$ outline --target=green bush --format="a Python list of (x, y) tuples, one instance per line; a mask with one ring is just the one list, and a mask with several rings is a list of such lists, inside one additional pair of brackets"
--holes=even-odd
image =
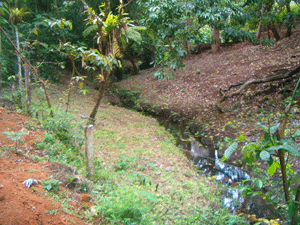
[(275, 21), (279, 23), (287, 23), (290, 16), (291, 18), (292, 16), (292, 21), (298, 20), (300, 16), (299, 14), (300, 10), (300, 5), (295, 3), (292, 3), (290, 8), (291, 10), (290, 15), (287, 14), (287, 10), (285, 7), (274, 19)]
[(117, 95), (120, 99), (121, 103), (124, 107), (133, 108), (138, 108), (139, 106), (139, 102), (141, 94), (141, 91), (132, 90), (124, 89), (120, 90), (116, 88), (111, 88), (111, 91)]
[(249, 32), (250, 31), (243, 30), (239, 30), (232, 28), (226, 28), (222, 30), (221, 36), (226, 44), (227, 43), (231, 41), (233, 42), (237, 42), (242, 40), (243, 41), (253, 41), (255, 39), (255, 35)]

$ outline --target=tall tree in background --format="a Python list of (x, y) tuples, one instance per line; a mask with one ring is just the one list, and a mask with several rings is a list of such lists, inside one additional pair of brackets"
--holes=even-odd
[[(26, 12), (26, 9), (24, 8), (18, 9), (17, 7), (15, 8), (9, 8), (9, 19), (12, 24), (14, 28), (15, 36), (15, 40), (16, 46), (19, 52), (20, 52), (19, 33), (18, 28), (18, 24), (22, 22), (23, 17), (28, 14), (30, 13)], [(22, 85), (22, 69), (21, 60), (20, 56), (16, 56), (18, 57), (18, 90), (21, 91)], [(17, 5), (17, 0), (16, 3)], [(20, 106), (22, 105), (21, 103)]]

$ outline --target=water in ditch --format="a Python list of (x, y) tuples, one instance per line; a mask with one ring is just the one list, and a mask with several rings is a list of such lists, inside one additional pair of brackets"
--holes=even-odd
[(248, 180), (251, 178), (249, 174), (236, 166), (225, 163), (221, 161), (217, 150), (211, 150), (205, 147), (191, 135), (187, 132), (186, 132), (177, 125), (171, 124), (165, 121), (164, 122), (160, 121), (163, 126), (173, 133), (177, 140), (178, 145), (187, 156), (191, 160), (197, 165), (199, 172), (211, 177), (215, 177), (215, 180), (223, 185), (224, 189), (222, 200), (224, 205), (234, 213), (238, 211), (242, 211), (246, 214), (255, 214), (257, 218), (276, 219), (280, 217), (275, 208), (271, 205), (266, 200), (261, 197), (257, 196), (251, 198), (247, 198), (242, 195), (242, 191), (239, 185), (239, 182)]

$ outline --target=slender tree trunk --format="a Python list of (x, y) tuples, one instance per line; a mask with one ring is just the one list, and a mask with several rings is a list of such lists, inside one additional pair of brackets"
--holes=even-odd
[[(19, 55), (17, 55), (18, 61), (18, 86), (19, 90), (21, 89), (22, 85), (22, 75), (21, 71), (22, 73), (21, 66), (21, 59)], [(17, 26), (14, 26), (15, 30), (16, 46), (17, 49), (20, 53), (19, 40), (18, 30)]]
[[(21, 58), (18, 54), (17, 56), (18, 62), (18, 91), (19, 91), (18, 95), (19, 99), (19, 103), (18, 103), (20, 108), (22, 108), (22, 73)], [(19, 41), (19, 35), (17, 26), (16, 25), (14, 26), (15, 30), (16, 46), (18, 51), (20, 52)]]
[[(267, 23), (268, 30), (271, 30), (272, 31), (274, 38), (275, 36), (276, 41), (279, 41), (281, 39), (276, 27), (273, 21)], [(268, 0), (268, 2), (266, 4), (265, 8), (265, 12), (268, 13), (271, 11), (274, 4), (274, 0)]]
[(125, 51), (125, 53), (132, 65), (133, 69), (133, 74), (136, 75), (138, 74), (138, 68), (136, 64), (132, 55), (131, 55), (129, 47), (127, 47)]
[(284, 150), (279, 150), (278, 155), (279, 157), (281, 170), (282, 176), (283, 190), (284, 188), (285, 199), (287, 203), (288, 205), (290, 201), (289, 189), (287, 176), (286, 167), (285, 159), (285, 155), (283, 151)]
[(26, 96), (26, 106), (27, 114), (31, 115), (30, 114), (31, 98), (31, 90), (30, 73), (30, 68), (29, 66), (25, 64), (24, 67), (25, 84)]
[(94, 145), (93, 130), (93, 126), (92, 124), (85, 126), (85, 141), (86, 149), (85, 153), (86, 159), (86, 164), (88, 175), (89, 178), (93, 178), (95, 173), (94, 172)]
[(97, 97), (96, 103), (89, 117), (89, 119), (88, 124), (92, 124), (93, 126), (95, 119), (96, 115), (102, 99), (105, 89), (109, 75), (110, 75), (110, 71), (102, 71), (102, 74), (103, 78), (101, 82), (100, 81), (100, 86)]
[(292, 219), (292, 223), (290, 224), (294, 225), (297, 225), (298, 223), (297, 219), (298, 217), (299, 208), (300, 196), (300, 187), (299, 185), (296, 191), (295, 201), (294, 214)]
[(286, 2), (285, 3), (287, 12), (288, 18), (286, 26), (287, 27), (287, 31), (285, 36), (288, 37), (290, 37), (292, 34), (292, 27), (293, 19), (291, 15), (290, 2), (290, 0), (286, 0)]
[(93, 131), (93, 127), (95, 122), (95, 118), (101, 102), (109, 75), (111, 73), (108, 71), (104, 71), (104, 73), (102, 69), (102, 74), (103, 78), (100, 84), (100, 89), (99, 89), (97, 98), (96, 103), (89, 117), (88, 122), (85, 128), (85, 144), (86, 142), (85, 148), (86, 160), (88, 175), (90, 177), (94, 177), (94, 148)]
[(264, 10), (265, 10), (263, 6), (262, 7), (261, 12), (260, 19), (256, 35), (256, 38), (259, 39), (261, 38), (262, 29), (263, 23), (263, 16)]
[(66, 109), (66, 113), (68, 113), (69, 106), (70, 104), (71, 92), (73, 84), (72, 83), (72, 79), (75, 74), (75, 62), (73, 58), (71, 57), (69, 57), (71, 61), (72, 67), (72, 74), (68, 85), (67, 92), (67, 96)]
[[(187, 55), (190, 55), (191, 53), (191, 47), (190, 43), (188, 39), (186, 39), (184, 45), (187, 52)], [(186, 19), (185, 28), (186, 31), (188, 31), (188, 29), (192, 26), (192, 22), (191, 19)]]
[(50, 114), (53, 118), (53, 111), (52, 111), (50, 99), (47, 92), (46, 85), (44, 81), (38, 77), (38, 73), (36, 69), (36, 68), (33, 67), (26, 58), (22, 56), (22, 55), (18, 50), (16, 46), (15, 46), (13, 42), (8, 36), (4, 29), (0, 26), (0, 30), (4, 35), (8, 41), (13, 47), (17, 55), (21, 57), (21, 58), (30, 68), (33, 72), (36, 80), (42, 84), (42, 88), (43, 88), (46, 99), (48, 106), (48, 107), (50, 111)]
[(3, 83), (2, 78), (2, 58), (1, 60), (2, 52), (2, 44), (1, 33), (0, 36), (0, 88), (2, 88), (2, 81)]
[(214, 26), (212, 30), (212, 46), (211, 46), (213, 54), (214, 53), (216, 53), (220, 52), (220, 30)]
[[(284, 117), (282, 122), (281, 122), (279, 127), (277, 131), (276, 132), (277, 139), (280, 140), (284, 139), (285, 133), (285, 132), (289, 118), (290, 110), (291, 112), (291, 107), (293, 103), (296, 93), (297, 90), (300, 84), (300, 78), (299, 78), (293, 92), (292, 97), (292, 98), (289, 104), (286, 108), (284, 113)], [(278, 155), (280, 162), (281, 169), (282, 175), (282, 180), (285, 197), (285, 199), (287, 204), (290, 204), (291, 199), (290, 197), (288, 181), (287, 176), (286, 168), (285, 155), (284, 150), (280, 149), (279, 151), (278, 149)]]
[(281, 39), (281, 38), (273, 21), (270, 23), (270, 28), (277, 42), (278, 41)]

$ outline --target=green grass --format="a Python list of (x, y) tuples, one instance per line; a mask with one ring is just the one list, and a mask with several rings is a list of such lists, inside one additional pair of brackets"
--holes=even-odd
[[(95, 186), (92, 192), (94, 200), (95, 216), (101, 217), (112, 224), (244, 224), (239, 216), (232, 216), (222, 205), (218, 194), (222, 188), (216, 183), (208, 178), (197, 175), (196, 167), (192, 165), (176, 145), (175, 138), (168, 132), (154, 119), (133, 111), (122, 108), (107, 105), (104, 107), (100, 107), (97, 115), (94, 133), (94, 145), (96, 159), (95, 166)], [(82, 144), (83, 132), (81, 127), (87, 121), (80, 119), (82, 115), (88, 116), (93, 106), (95, 93), (91, 89), (86, 97), (73, 92), (68, 116), (64, 111), (65, 106), (64, 99), (56, 98), (53, 104), (56, 109), (54, 113), (57, 119), (51, 120), (47, 116), (45, 120), (41, 120), (48, 132), (44, 137), (44, 142), (40, 146), (47, 154), (46, 159), (68, 164), (79, 169), (80, 173), (85, 174), (84, 152)], [(89, 218), (92, 218), (90, 213), (86, 213)], [(36, 108), (40, 110), (37, 103)]]
[[(198, 176), (195, 166), (191, 165), (185, 156), (176, 145), (174, 137), (154, 119), (133, 111), (108, 105), (100, 108), (97, 117), (94, 135), (96, 155), (99, 159), (101, 169), (96, 169), (96, 185), (93, 193), (96, 200), (96, 214), (115, 224), (121, 223), (126, 224), (204, 224), (208, 221), (212, 224), (243, 224), (240, 218), (229, 214), (220, 202), (219, 197), (216, 193), (221, 193), (219, 185), (205, 177)], [(88, 103), (89, 108), (84, 108), (76, 115), (87, 114), (93, 105)], [(231, 222), (228, 216), (236, 219), (239, 223)], [(78, 109), (78, 105), (74, 105), (70, 110)], [(80, 103), (80, 99), (73, 101)], [(76, 95), (75, 99), (82, 98)], [(166, 172), (167, 167), (172, 169)]]

